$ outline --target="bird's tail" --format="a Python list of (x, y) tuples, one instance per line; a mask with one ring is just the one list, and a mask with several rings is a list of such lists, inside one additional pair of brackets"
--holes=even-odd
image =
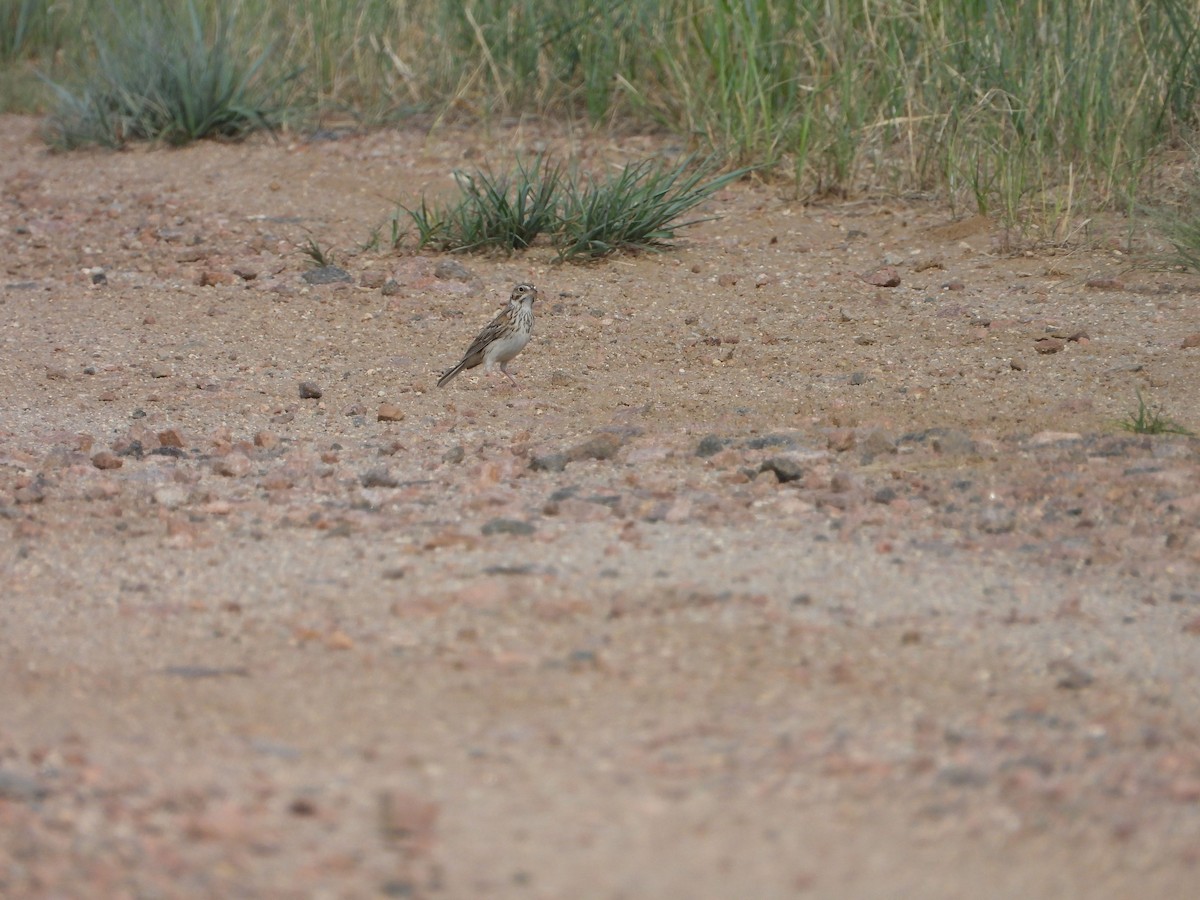
[(466, 361), (464, 360), (449, 370), (441, 376), (437, 383), (438, 388), (445, 386), (448, 383), (463, 370)]

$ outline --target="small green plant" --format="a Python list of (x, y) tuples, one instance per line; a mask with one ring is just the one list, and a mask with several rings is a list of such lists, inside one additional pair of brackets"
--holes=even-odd
[(1118, 424), (1123, 430), (1138, 434), (1177, 434), (1190, 436), (1194, 433), (1183, 427), (1166, 416), (1160, 406), (1150, 406), (1145, 400), (1140, 390), (1137, 390), (1138, 408), (1135, 413), (1130, 413), (1127, 418)]
[(58, 102), (45, 127), (44, 136), (49, 144), (64, 150), (92, 144), (116, 148), (131, 140), (155, 140), (177, 145), (208, 136), (237, 137), (257, 129), (271, 128), (276, 117), (277, 96), (285, 78), (273, 83), (262, 74), (271, 46), (251, 57), (238, 41), (242, 32), (233, 15), (219, 12), (210, 27), (195, 0), (180, 7), (151, 3), (110, 5), (106, 27), (96, 26), (94, 69), (82, 89), (51, 82)]
[(371, 252), (378, 251), (381, 245), (382, 241), (381, 235), (382, 231), (382, 224), (378, 224), (372, 228), (366, 240), (361, 243), (359, 248), (361, 252)]
[(560, 258), (600, 257), (620, 249), (655, 250), (668, 247), (679, 229), (707, 220), (711, 217), (679, 221), (681, 217), (727, 184), (747, 174), (749, 168), (738, 169), (705, 181), (717, 168), (712, 158), (696, 165), (690, 156), (670, 169), (651, 159), (628, 164), (617, 174), (603, 181), (569, 180), (563, 201), (562, 220), (557, 242)]
[(309, 258), (309, 264), (316, 268), (323, 268), (336, 265), (336, 260), (332, 250), (322, 246), (319, 242), (310, 235), (307, 239), (306, 244), (301, 247), (301, 252)]
[(455, 172), (455, 178), (461, 191), (459, 200), (447, 206), (430, 205), (424, 196), (417, 208), (402, 208), (393, 224), (393, 235), (399, 232), (397, 220), (406, 215), (415, 229), (418, 248), (458, 251), (500, 249), (510, 253), (530, 246), (540, 234), (553, 231), (558, 221), (556, 206), (562, 168), (548, 163), (545, 156), (540, 155), (529, 165), (519, 160), (512, 171), (498, 175), (488, 171), (478, 171), (473, 174)]

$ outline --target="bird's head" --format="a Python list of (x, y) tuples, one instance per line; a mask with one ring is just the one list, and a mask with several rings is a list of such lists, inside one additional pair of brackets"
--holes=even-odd
[(537, 288), (532, 283), (519, 283), (514, 288), (510, 297), (510, 303), (514, 304), (521, 304), (527, 300), (530, 306), (539, 296)]

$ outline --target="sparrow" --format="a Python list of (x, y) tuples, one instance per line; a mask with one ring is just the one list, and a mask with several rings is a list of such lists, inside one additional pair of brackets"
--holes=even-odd
[(507, 363), (520, 353), (530, 340), (533, 327), (533, 304), (538, 295), (536, 287), (529, 283), (519, 283), (513, 289), (507, 305), (477, 336), (467, 350), (460, 362), (443, 374), (437, 383), (438, 387), (443, 387), (462, 371), (484, 364), (485, 374), (490, 374), (497, 363), (501, 372), (517, 388), (517, 381), (506, 369)]

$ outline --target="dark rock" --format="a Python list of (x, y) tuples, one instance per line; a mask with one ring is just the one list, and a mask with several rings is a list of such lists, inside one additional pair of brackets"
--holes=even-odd
[(142, 459), (145, 453), (144, 446), (140, 440), (135, 439), (131, 440), (120, 440), (115, 443), (113, 448), (116, 455), (120, 457), (132, 457), (136, 459)]
[(312, 285), (321, 285), (337, 283), (352, 283), (353, 279), (345, 269), (337, 266), (322, 266), (306, 270), (302, 276), (303, 280)]
[(611, 433), (603, 433), (595, 435), (572, 449), (569, 454), (571, 460), (576, 461), (585, 459), (608, 460), (613, 458), (622, 446), (624, 442), (620, 435)]
[(803, 477), (805, 471), (798, 460), (788, 456), (773, 456), (761, 464), (760, 471), (773, 471), (779, 482), (784, 483), (797, 480)]
[(525, 521), (501, 518), (496, 518), (482, 525), (481, 533), (486, 536), (504, 534), (520, 536), (529, 536), (536, 532), (536, 527), (531, 523)]
[(533, 456), (531, 460), (530, 466), (534, 471), (561, 472), (565, 469), (568, 462), (567, 454), (560, 452)]
[(299, 395), (301, 399), (319, 399), (323, 396), (323, 391), (315, 382), (309, 381), (302, 381), (299, 386)]
[(781, 434), (768, 434), (747, 440), (744, 445), (747, 449), (754, 450), (758, 450), (772, 448), (790, 448), (795, 446), (796, 441), (792, 436)]
[(1069, 659), (1060, 659), (1050, 663), (1048, 667), (1051, 672), (1059, 675), (1056, 686), (1062, 689), (1071, 690), (1079, 690), (1089, 686), (1095, 681), (1095, 677), (1077, 663)]
[(456, 445), (445, 452), (442, 456), (442, 462), (449, 464), (458, 464), (462, 462), (465, 457), (465, 448), (461, 445)]
[(509, 565), (492, 565), (484, 568), (484, 573), (490, 575), (516, 576), (532, 574), (535, 570), (534, 565), (526, 563), (527, 564)]
[(365, 488), (395, 488), (399, 486), (400, 482), (385, 466), (367, 471), (360, 476), (360, 483)]
[(728, 441), (716, 435), (711, 434), (703, 437), (698, 444), (695, 453), (696, 456), (703, 457), (708, 457), (714, 455), (724, 449), (727, 445)]

